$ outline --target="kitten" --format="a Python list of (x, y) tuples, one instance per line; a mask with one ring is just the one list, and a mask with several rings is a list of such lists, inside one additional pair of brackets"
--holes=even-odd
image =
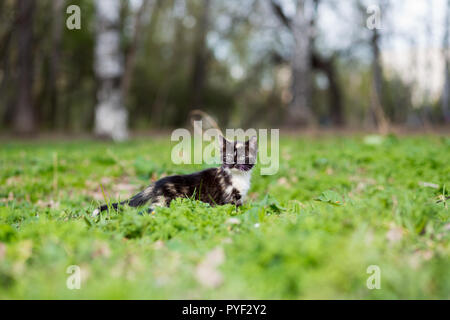
[[(117, 209), (119, 205), (128, 205), (132, 207), (138, 207), (150, 203), (150, 207), (157, 206), (168, 206), (173, 199), (180, 198), (193, 198), (208, 203), (213, 206), (217, 205), (232, 204), (238, 206), (242, 205), (250, 186), (251, 171), (256, 162), (257, 154), (257, 137), (252, 137), (247, 142), (229, 141), (221, 136), (221, 155), (222, 165), (217, 168), (212, 168), (191, 174), (187, 175), (178, 175), (166, 177), (159, 180), (131, 198), (120, 203), (111, 204), (112, 208)], [(96, 216), (102, 211), (108, 210), (108, 206), (104, 205), (94, 211), (92, 215)]]

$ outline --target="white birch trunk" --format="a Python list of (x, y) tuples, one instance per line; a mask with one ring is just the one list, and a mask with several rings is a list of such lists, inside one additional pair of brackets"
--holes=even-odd
[(94, 67), (98, 83), (97, 97), (98, 103), (96, 107), (95, 118), (95, 132), (97, 135), (119, 141), (125, 140), (128, 136), (127, 124), (128, 114), (123, 104), (123, 95), (121, 89), (121, 81), (123, 74), (123, 58), (120, 46), (120, 16), (121, 0), (95, 0), (96, 16), (96, 34), (95, 57)]

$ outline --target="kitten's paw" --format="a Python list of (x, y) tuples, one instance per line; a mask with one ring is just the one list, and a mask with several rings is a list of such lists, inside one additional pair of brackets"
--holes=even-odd
[(98, 208), (96, 209), (92, 212), (92, 217), (94, 217), (99, 216), (97, 215), (101, 212), (100, 211)]

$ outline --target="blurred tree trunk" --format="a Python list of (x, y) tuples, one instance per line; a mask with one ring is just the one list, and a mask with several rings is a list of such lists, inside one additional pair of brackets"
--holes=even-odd
[(96, 16), (96, 33), (95, 58), (94, 67), (98, 82), (97, 96), (98, 102), (96, 109), (95, 120), (95, 133), (99, 136), (116, 140), (125, 140), (128, 135), (127, 125), (128, 113), (123, 104), (123, 98), (121, 85), (121, 81), (124, 69), (121, 48), (120, 18), (121, 4), (121, 0), (95, 0)]
[(445, 124), (446, 123), (450, 123), (450, 29), (450, 0), (447, 0), (446, 10), (446, 14), (444, 30), (443, 49), (445, 68), (444, 85), (442, 99), (442, 111)]
[(63, 7), (66, 0), (52, 0), (52, 43), (50, 67), (50, 73), (49, 77), (50, 87), (50, 125), (54, 130), (57, 126), (57, 117), (59, 100), (60, 84), (60, 75), (61, 53), (61, 47), (63, 28)]
[[(434, 58), (431, 50), (427, 50), (425, 54), (425, 67), (426, 71), (427, 83), (426, 89), (424, 95), (424, 104), (420, 111), (420, 115), (423, 125), (427, 130), (431, 128), (430, 122), (432, 119), (432, 93), (431, 93), (433, 85), (433, 62)], [(433, 9), (434, 5), (432, 0), (427, 2), (427, 12), (426, 14), (427, 18), (424, 24), (425, 28), (425, 37), (427, 41), (427, 45), (430, 49), (434, 46), (433, 35)]]
[(383, 74), (381, 62), (380, 49), (379, 47), (380, 35), (376, 27), (372, 32), (372, 36), (370, 42), (372, 53), (372, 79), (371, 102), (371, 107), (373, 115), (374, 116), (377, 128), (380, 134), (386, 134), (389, 130), (389, 125), (387, 120), (381, 103), (383, 80)]
[[(1, 122), (4, 127), (9, 127), (13, 122), (15, 114), (14, 110), (15, 110), (17, 102), (13, 97), (11, 87), (14, 87), (14, 77), (13, 72), (14, 66), (12, 66), (12, 55), (11, 44), (13, 41), (13, 34), (17, 27), (20, 16), (17, 12), (0, 36), (0, 62), (3, 73), (0, 82), (0, 89), (1, 105), (0, 110)], [(14, 4), (5, 5), (5, 2), (0, 2), (1, 10), (5, 11), (7, 10), (14, 11), (10, 8), (16, 5)]]
[[(306, 65), (309, 74), (308, 78), (312, 77), (312, 71), (315, 69), (322, 71), (327, 77), (329, 84), (328, 92), (329, 100), (329, 115), (334, 126), (339, 127), (345, 124), (341, 90), (335, 64), (335, 56), (328, 58), (321, 57), (319, 53), (315, 49), (316, 24), (320, 0), (312, 0), (313, 9), (309, 24), (309, 30), (304, 31), (304, 36), (308, 35), (308, 56), (309, 61)], [(276, 0), (271, 0), (272, 9), (282, 23), (294, 34), (293, 21), (285, 15), (281, 6)], [(306, 79), (307, 87), (306, 95), (298, 94), (306, 98), (297, 98), (301, 101), (304, 100), (309, 101), (308, 104), (305, 104), (307, 117), (309, 122), (314, 121), (310, 104), (312, 90), (310, 80)], [(298, 108), (294, 104), (294, 98), (291, 104), (292, 112), (296, 112)], [(293, 82), (292, 89), (292, 96), (295, 97), (295, 88), (298, 86)], [(290, 124), (291, 113), (288, 113), (289, 118), (286, 122)], [(300, 69), (297, 77), (302, 79)], [(292, 60), (292, 65), (295, 64)], [(298, 91), (305, 92), (305, 90)], [(300, 85), (300, 87), (306, 88)], [(295, 81), (295, 76), (293, 80)]]
[(328, 97), (329, 115), (331, 119), (333, 126), (337, 127), (341, 127), (345, 125), (344, 112), (342, 104), (342, 98), (341, 89), (337, 73), (335, 64), (336, 64), (334, 56), (326, 59), (319, 56), (317, 52), (313, 52), (312, 57), (312, 64), (315, 69), (321, 70), (326, 76), (328, 80)]
[[(199, 108), (203, 108), (202, 103), (203, 105), (204, 92), (208, 61), (208, 54), (206, 44), (206, 38), (209, 26), (210, 4), (210, 0), (203, 0), (202, 10), (198, 20), (196, 38), (194, 41), (194, 46), (191, 77), (188, 103), (189, 103), (187, 111)], [(185, 121), (188, 119), (180, 119), (180, 121)], [(187, 117), (186, 113), (183, 117)]]
[(336, 55), (332, 55), (331, 57), (327, 58), (322, 57), (316, 49), (315, 43), (316, 37), (316, 25), (318, 17), (318, 11), (320, 0), (313, 0), (314, 8), (311, 20), (311, 34), (310, 38), (311, 40), (310, 46), (312, 65), (313, 69), (322, 71), (326, 76), (328, 80), (328, 100), (329, 116), (334, 127), (342, 127), (345, 123), (343, 106), (342, 105), (342, 98), (341, 89), (336, 68)]
[(313, 118), (310, 105), (311, 99), (311, 54), (310, 39), (311, 33), (309, 20), (306, 16), (305, 9), (305, 4), (307, 0), (298, 0), (295, 17), (292, 23), (292, 31), (295, 43), (294, 51), (292, 57), (291, 65), (292, 69), (292, 100), (288, 108), (288, 116), (286, 122), (287, 126), (304, 126), (312, 123)]
[(17, 0), (17, 13), (19, 16), (17, 31), (18, 51), (18, 99), (13, 122), (14, 129), (17, 133), (24, 134), (30, 133), (36, 130), (36, 125), (35, 112), (33, 104), (33, 31), (33, 25), (35, 6), (35, 0)]

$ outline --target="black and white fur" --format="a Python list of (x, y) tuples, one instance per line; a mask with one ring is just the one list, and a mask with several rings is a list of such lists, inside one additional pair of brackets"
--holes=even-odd
[[(251, 172), (256, 162), (257, 154), (257, 138), (253, 137), (245, 142), (233, 141), (231, 142), (221, 136), (221, 153), (222, 165), (217, 168), (212, 168), (191, 174), (187, 175), (178, 175), (166, 177), (159, 180), (131, 198), (120, 203), (111, 204), (112, 208), (116, 209), (121, 205), (127, 205), (133, 207), (140, 207), (148, 204), (152, 207), (159, 206), (168, 206), (173, 199), (180, 198), (193, 198), (208, 203), (213, 206), (217, 205), (232, 204), (238, 206), (242, 205), (250, 188)], [(94, 211), (92, 215), (96, 216), (102, 211), (108, 210), (108, 205), (103, 205)]]

